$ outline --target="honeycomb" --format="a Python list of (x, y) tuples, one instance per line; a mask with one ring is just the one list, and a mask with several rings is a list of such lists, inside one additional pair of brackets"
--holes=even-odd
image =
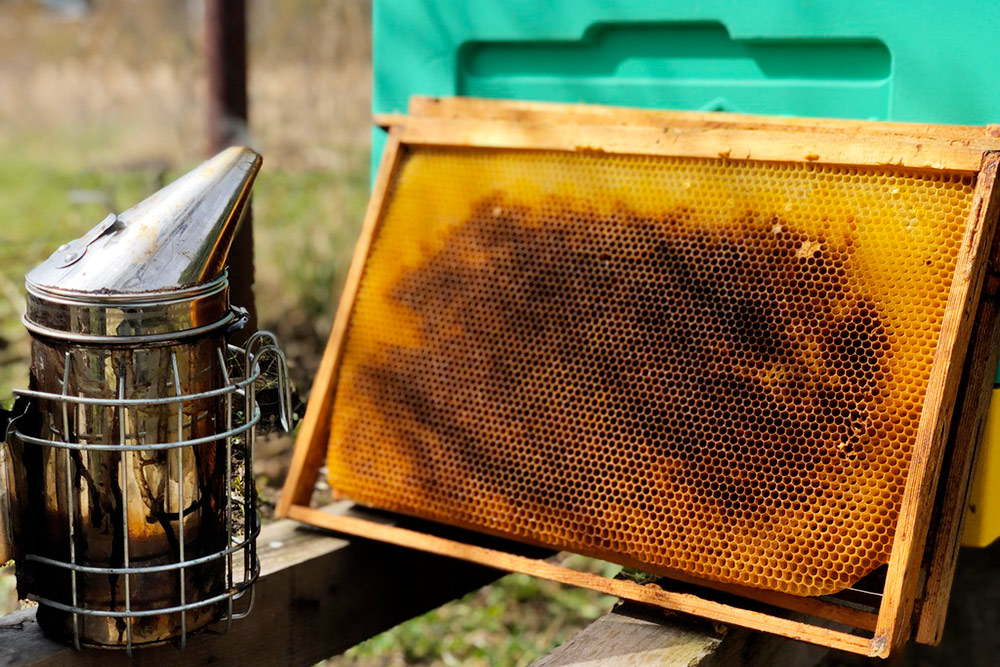
[(330, 484), (345, 496), (364, 504), (645, 568), (801, 595), (823, 595), (842, 590), (887, 561), (933, 357), (973, 194), (974, 176), (824, 165), (430, 146), (408, 148), (395, 172), (352, 311), (337, 379), (328, 458)]

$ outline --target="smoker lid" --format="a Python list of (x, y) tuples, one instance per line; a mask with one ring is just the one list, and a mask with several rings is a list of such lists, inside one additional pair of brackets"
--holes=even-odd
[(27, 304), (24, 325), (35, 334), (82, 342), (115, 343), (169, 341), (180, 334), (191, 335), (217, 329), (231, 322), (235, 314), (229, 304), (228, 279), (224, 273), (228, 254), (262, 159), (259, 154), (242, 146), (225, 150), (125, 212), (108, 217), (82, 237), (62, 246), (26, 276)]
[(233, 147), (223, 151), (120, 215), (112, 214), (82, 237), (61, 246), (45, 261), (27, 274), (26, 283), (31, 291), (76, 296), (87, 294), (113, 300), (114, 296), (178, 290), (210, 282), (221, 276), (254, 179), (261, 165), (261, 155), (246, 147)]

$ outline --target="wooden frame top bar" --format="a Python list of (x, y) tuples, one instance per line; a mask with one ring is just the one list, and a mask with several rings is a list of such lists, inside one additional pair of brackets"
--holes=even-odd
[(587, 105), (464, 98), (414, 98), (410, 102), (410, 116), (378, 115), (375, 120), (381, 127), (397, 127), (404, 143), (572, 150), (748, 160), (811, 162), (842, 165), (887, 166), (972, 173), (979, 171), (984, 151), (1000, 151), (1000, 125), (980, 126), (935, 125), (812, 118), (774, 117), (711, 112), (668, 111)]
[[(651, 126), (697, 127), (727, 126), (748, 129), (783, 129), (787, 131), (830, 132), (841, 134), (871, 133), (936, 142), (956, 142), (985, 151), (1000, 149), (1000, 123), (983, 126), (954, 125), (788, 116), (756, 115), (725, 112), (707, 112), (637, 108), (610, 106), (458, 97), (442, 98), (415, 96), (410, 100), (408, 116), (459, 120), (466, 119), (526, 121), (542, 121), (580, 125), (631, 126)], [(376, 125), (382, 120), (407, 116), (376, 116)]]

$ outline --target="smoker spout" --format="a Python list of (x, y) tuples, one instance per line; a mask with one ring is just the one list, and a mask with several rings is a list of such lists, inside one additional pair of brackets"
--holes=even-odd
[(25, 276), (29, 289), (54, 294), (100, 293), (106, 295), (123, 295), (171, 290), (203, 284), (219, 277), (224, 269), (230, 248), (261, 164), (261, 155), (245, 147), (234, 147), (225, 150), (133, 207), (116, 216), (110, 216), (81, 238), (63, 245), (47, 260)]

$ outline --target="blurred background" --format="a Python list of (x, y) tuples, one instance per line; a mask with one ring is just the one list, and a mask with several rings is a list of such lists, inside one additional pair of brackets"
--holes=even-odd
[[(62, 243), (80, 236), (111, 211), (122, 211), (201, 161), (208, 150), (208, 91), (204, 0), (0, 0), (0, 404), (27, 381), (28, 341), (21, 323), (24, 273)], [(371, 78), (371, 9), (370, 0), (247, 0), (249, 144), (264, 155), (264, 166), (254, 190), (255, 288), (260, 326), (275, 332), (287, 353), (298, 391), (307, 393), (327, 335), (368, 196)], [(474, 664), (526, 665), (611, 608), (614, 598), (512, 574), (496, 584), (385, 633), (328, 662), (333, 665)], [(262, 441), (257, 472), (264, 516), (268, 518), (287, 469), (292, 439), (278, 436)], [(18, 607), (12, 576), (0, 570), (0, 613)], [(613, 575), (613, 566), (576, 557), (577, 566)]]

